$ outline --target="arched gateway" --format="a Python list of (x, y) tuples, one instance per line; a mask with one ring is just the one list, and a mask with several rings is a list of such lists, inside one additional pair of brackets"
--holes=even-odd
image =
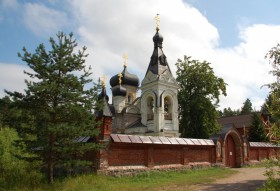
[(224, 126), (220, 132), (216, 135), (211, 138), (216, 142), (216, 144), (217, 150), (220, 152), (217, 152), (217, 157), (216, 155), (217, 161), (215, 162), (221, 162), (227, 167), (240, 167), (242, 166), (244, 162), (243, 157), (243, 140), (241, 136), (235, 127), (231, 124)]
[(227, 133), (227, 134), (224, 141), (225, 163), (224, 161), (225, 166), (230, 167), (241, 167), (243, 159), (242, 161), (242, 140), (237, 130), (233, 129)]

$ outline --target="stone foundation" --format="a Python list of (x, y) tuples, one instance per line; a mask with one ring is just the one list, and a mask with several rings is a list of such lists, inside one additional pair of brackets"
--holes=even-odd
[(143, 173), (154, 172), (158, 172), (163, 171), (161, 172), (176, 171), (180, 171), (190, 169), (194, 169), (209, 168), (213, 166), (215, 166), (208, 162), (193, 162), (195, 163), (190, 163), (187, 165), (173, 164), (175, 165), (160, 165), (152, 167), (148, 167), (140, 165), (141, 166), (111, 166), (105, 170), (100, 170), (96, 173), (100, 174), (112, 176), (118, 176), (116, 177), (123, 176), (134, 176)]

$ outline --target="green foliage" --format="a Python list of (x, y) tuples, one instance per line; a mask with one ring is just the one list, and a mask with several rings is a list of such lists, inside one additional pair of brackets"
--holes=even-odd
[(0, 98), (0, 126), (4, 127), (4, 126), (8, 125), (7, 120), (8, 122), (11, 115), (11, 111), (10, 108), (11, 102), (10, 98), (8, 96), (4, 96), (6, 97)]
[(203, 138), (208, 138), (212, 134), (216, 133), (219, 128), (219, 126), (216, 120), (218, 116), (217, 108), (219, 101), (219, 97), (221, 94), (226, 95), (226, 85), (223, 79), (216, 77), (213, 70), (210, 66), (210, 63), (205, 61), (201, 62), (195, 60), (191, 60), (191, 57), (184, 56), (184, 60), (178, 60), (176, 64), (177, 68), (177, 80), (179, 87), (178, 93), (179, 111), (179, 126), (182, 137)]
[(229, 106), (228, 108), (224, 108), (223, 111), (220, 111), (220, 117), (228, 117), (233, 116), (240, 115), (240, 110), (239, 109), (237, 110), (232, 110)]
[[(271, 116), (272, 121), (269, 135), (271, 139), (273, 139), (276, 143), (280, 144), (280, 90), (280, 54), (280, 44), (277, 44), (276, 46), (270, 49), (266, 56), (273, 68), (270, 72), (276, 79), (275, 82), (265, 85), (270, 88), (271, 92), (266, 101), (266, 105), (263, 109), (268, 111), (268, 112)], [(280, 187), (280, 183), (279, 179), (280, 173), (280, 169), (279, 154), (278, 152), (278, 157), (273, 160), (272, 166), (270, 162), (267, 168), (266, 175), (268, 178), (264, 186), (265, 187), (260, 190), (267, 191), (278, 191)]]
[(276, 46), (270, 49), (266, 56), (273, 68), (270, 72), (276, 79), (275, 82), (265, 85), (271, 89), (271, 90), (270, 94), (267, 99), (267, 103), (265, 109), (267, 109), (271, 116), (272, 122), (271, 130), (270, 135), (272, 138), (279, 141), (280, 139), (280, 88), (280, 44), (277, 44)]
[(244, 102), (242, 107), (241, 110), (240, 114), (243, 115), (249, 114), (253, 112), (251, 100), (250, 102), (250, 99), (247, 98), (245, 102)]
[(38, 185), (42, 179), (42, 175), (34, 170), (30, 163), (27, 162), (16, 157), (17, 156), (21, 156), (25, 155), (24, 151), (20, 148), (15, 146), (15, 141), (19, 141), (19, 138), (16, 131), (7, 127), (0, 130), (0, 190), (8, 190), (22, 187), (23, 186), (28, 186), (31, 188)]
[(43, 161), (43, 166), (47, 167), (47, 171), (49, 183), (53, 182), (54, 171), (57, 167), (62, 168), (65, 164), (70, 173), (76, 167), (84, 153), (90, 150), (93, 151), (100, 147), (94, 143), (82, 143), (75, 141), (80, 137), (95, 137), (99, 132), (95, 127), (98, 125), (95, 119), (94, 110), (102, 104), (98, 102), (98, 86), (92, 82), (91, 69), (86, 67), (85, 60), (87, 56), (85, 47), (80, 50), (76, 50), (78, 45), (72, 34), (68, 35), (61, 32), (57, 33), (57, 42), (52, 38), (49, 39), (51, 50), (47, 51), (44, 45), (40, 44), (35, 51), (35, 53), (30, 53), (24, 46), (22, 54), (18, 53), (18, 55), (34, 72), (25, 72), (31, 79), (31, 81), (26, 80), (27, 89), (24, 94), (17, 92), (7, 92), (19, 106), (17, 118), (19, 121), (17, 128), (27, 147), (28, 151), (37, 157), (29, 158)]
[(249, 141), (254, 142), (264, 142), (268, 141), (264, 126), (262, 121), (258, 113), (256, 112), (255, 111), (252, 115), (251, 124), (251, 126), (249, 130)]
[[(280, 161), (278, 160), (267, 160), (266, 162), (265, 160), (266, 167), (266, 171), (264, 175), (268, 178), (267, 179), (265, 182), (264, 186), (261, 188), (257, 190), (259, 191), (279, 191), (280, 185), (280, 178), (279, 180), (280, 172)], [(276, 170), (277, 168), (278, 166), (278, 170)]]
[[(122, 177), (117, 177), (98, 175), (85, 175), (74, 177), (69, 177), (60, 182), (56, 182), (53, 186), (46, 186), (44, 185), (36, 188), (37, 191), (43, 191), (47, 190), (56, 191), (109, 191), (120, 191), (118, 190), (127, 191), (158, 190), (162, 190), (163, 187), (166, 190), (176, 190), (181, 187), (183, 191), (188, 187), (203, 183), (209, 183), (214, 181), (219, 178), (223, 178), (231, 175), (237, 172), (230, 169), (220, 168), (210, 168), (208, 169), (185, 170), (174, 172), (175, 171), (149, 172), (137, 175), (130, 177), (126, 176)], [(31, 190), (26, 188), (22, 188), (21, 190)]]

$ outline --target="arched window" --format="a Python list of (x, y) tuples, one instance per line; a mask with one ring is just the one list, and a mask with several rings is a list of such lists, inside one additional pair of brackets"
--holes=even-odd
[(169, 97), (165, 97), (164, 100), (164, 116), (165, 120), (172, 120), (172, 105), (171, 98)]
[(127, 97), (128, 100), (128, 103), (131, 103), (131, 95), (128, 95), (128, 99)]
[(152, 97), (148, 97), (147, 100), (146, 104), (147, 102), (147, 120), (150, 121), (148, 120), (153, 120), (154, 118), (154, 99)]

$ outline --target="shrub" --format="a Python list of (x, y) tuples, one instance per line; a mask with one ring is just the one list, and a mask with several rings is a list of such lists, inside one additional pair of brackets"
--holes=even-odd
[(280, 185), (280, 178), (279, 180), (280, 172), (280, 163), (279, 159), (273, 159), (265, 161), (266, 166), (266, 170), (264, 175), (268, 178), (267, 179), (265, 182), (263, 187), (257, 190), (260, 191), (279, 191)]
[(15, 130), (8, 128), (0, 128), (0, 190), (9, 190), (22, 187), (33, 187), (39, 184), (42, 179), (42, 175), (38, 172), (34, 170), (33, 166), (34, 164), (29, 163), (15, 156), (23, 156), (23, 149), (16, 146), (15, 141), (19, 140), (18, 134)]

